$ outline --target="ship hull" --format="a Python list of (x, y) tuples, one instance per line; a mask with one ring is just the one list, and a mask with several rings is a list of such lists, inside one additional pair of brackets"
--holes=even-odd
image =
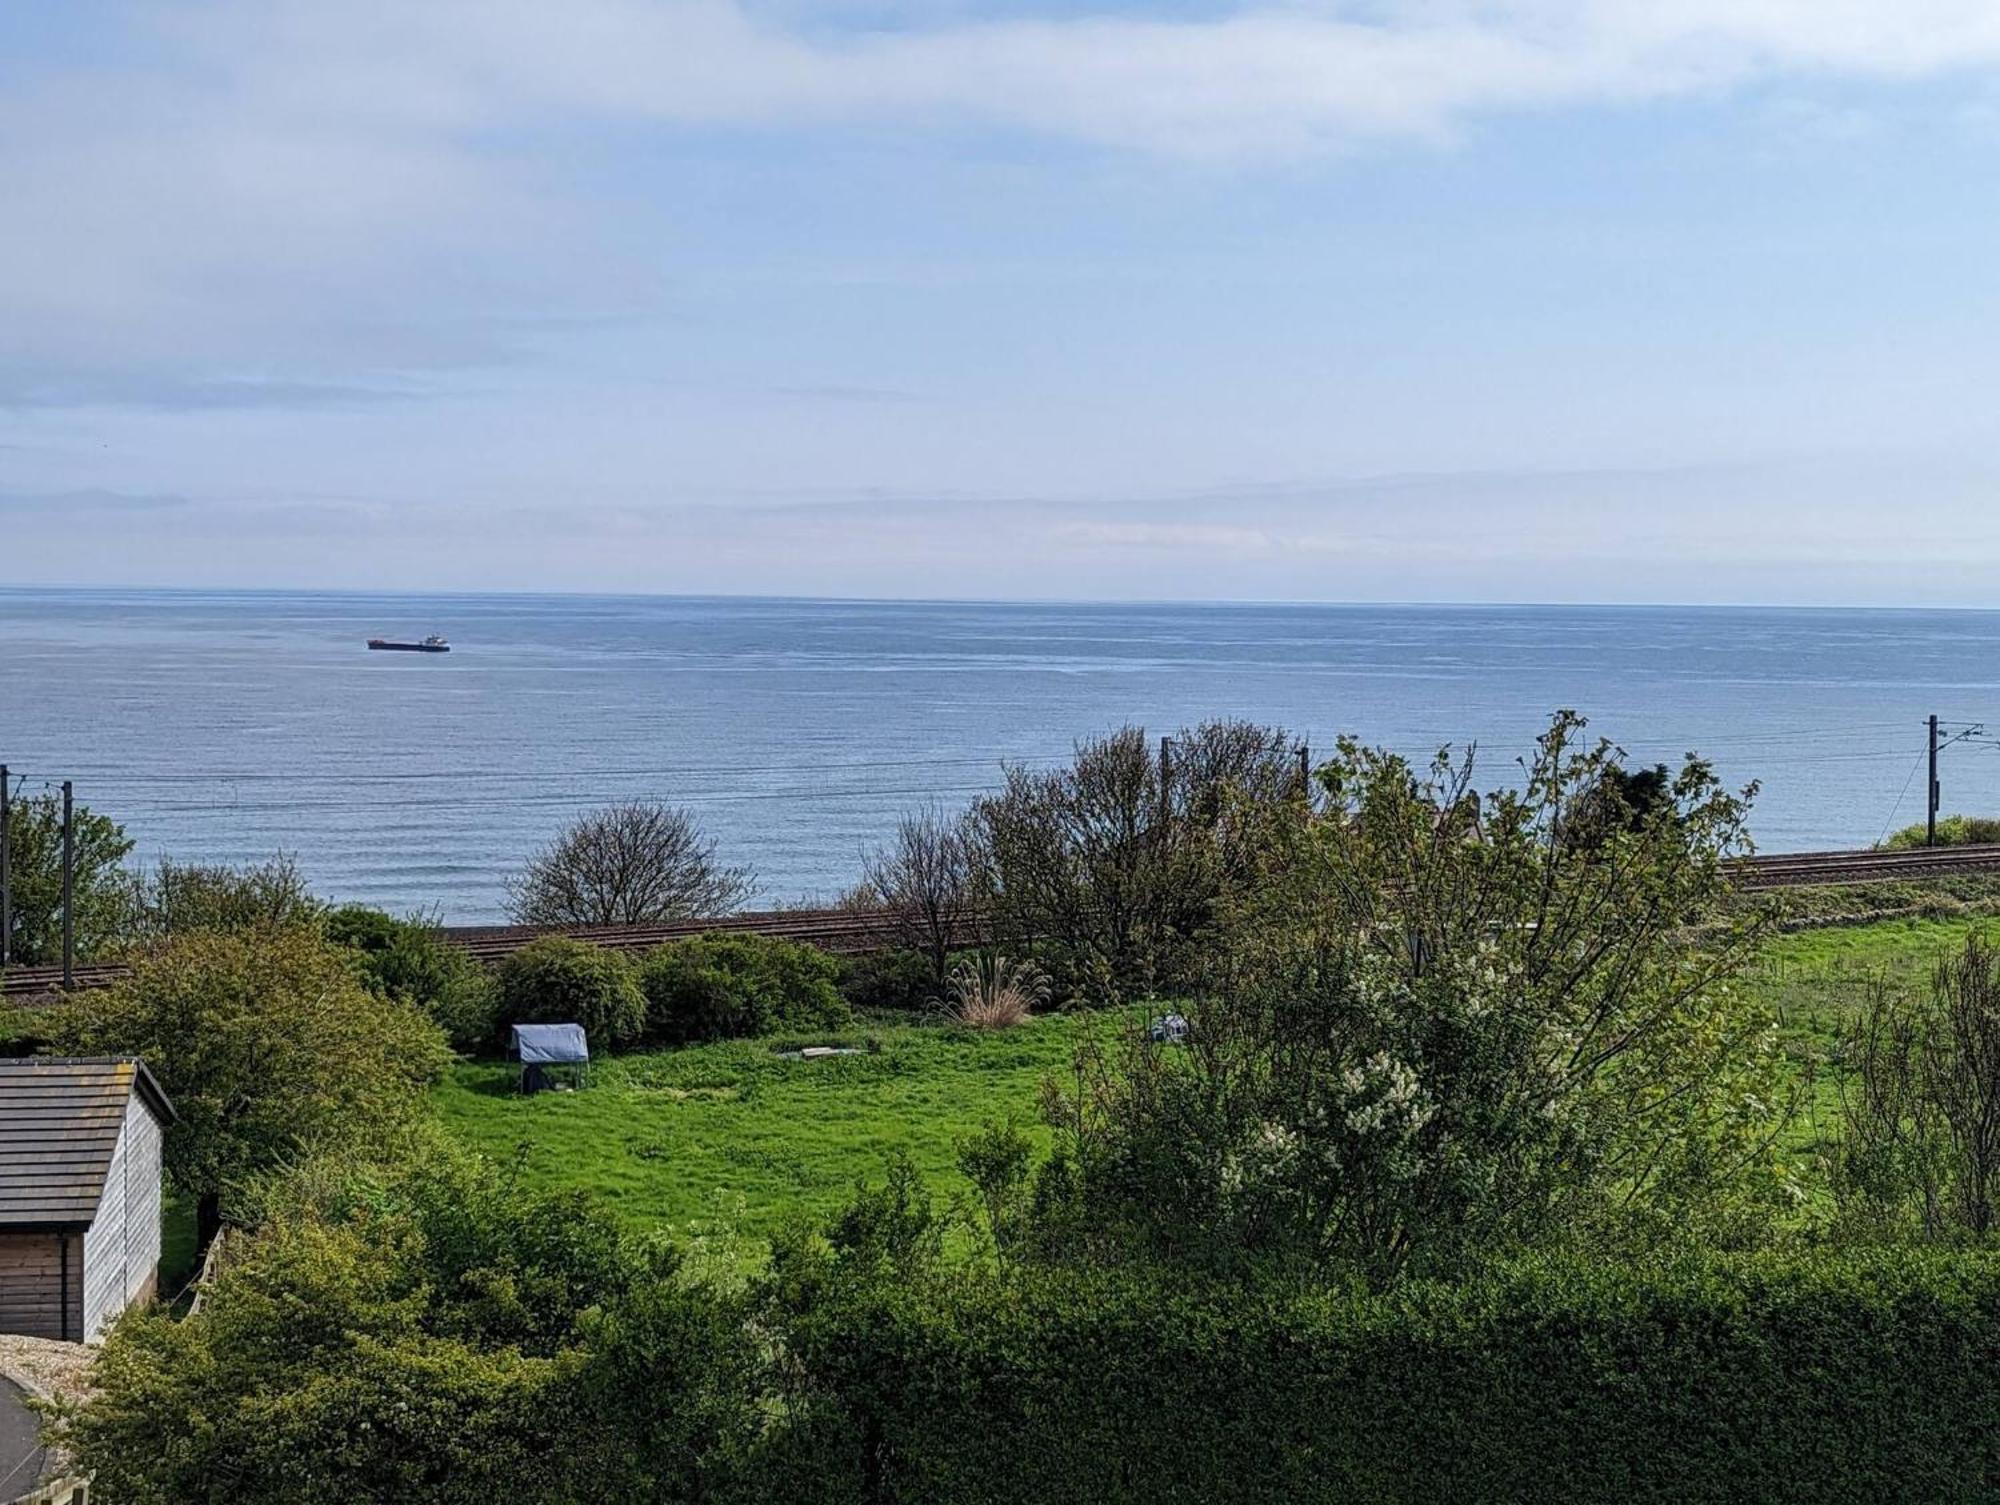
[(450, 652), (448, 645), (437, 645), (371, 640), (367, 647), (372, 651), (405, 652), (438, 654)]

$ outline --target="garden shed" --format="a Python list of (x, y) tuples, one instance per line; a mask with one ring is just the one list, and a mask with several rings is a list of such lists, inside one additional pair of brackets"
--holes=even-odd
[(93, 1340), (125, 1307), (154, 1295), (161, 1247), (163, 1133), (175, 1117), (170, 1102), (142, 1061), (116, 1058), (31, 1058), (0, 1060), (0, 1332), (74, 1341)]
[(575, 1075), (579, 1085), (587, 1081), (589, 1058), (586, 1033), (582, 1025), (577, 1023), (521, 1024), (512, 1026), (512, 1052), (521, 1063), (520, 1090), (531, 1093), (551, 1086), (550, 1068), (569, 1068)]

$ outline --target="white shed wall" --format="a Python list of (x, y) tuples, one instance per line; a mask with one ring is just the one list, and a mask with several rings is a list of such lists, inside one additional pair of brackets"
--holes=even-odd
[(136, 1093), (127, 1100), (126, 1112), (95, 1218), (83, 1237), (83, 1337), (90, 1342), (135, 1299), (151, 1293), (161, 1249), (161, 1131), (158, 1123)]
[(84, 1288), (83, 1299), (83, 1338), (88, 1341), (97, 1337), (108, 1319), (123, 1307), (122, 1296), (126, 1273), (127, 1217), (126, 1171), (133, 1120), (148, 1116), (142, 1106), (128, 1096), (124, 1121), (109, 1165), (96, 1214), (83, 1237)]

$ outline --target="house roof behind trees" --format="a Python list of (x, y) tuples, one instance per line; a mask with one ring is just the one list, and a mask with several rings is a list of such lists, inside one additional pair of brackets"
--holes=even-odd
[(136, 1096), (164, 1127), (176, 1116), (167, 1097), (141, 1060), (126, 1058), (27, 1058), (0, 1060), (0, 1230), (82, 1228), (93, 1222), (130, 1100)]

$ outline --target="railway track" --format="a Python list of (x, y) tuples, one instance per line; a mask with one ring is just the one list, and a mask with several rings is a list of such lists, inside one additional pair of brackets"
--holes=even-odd
[(1755, 889), (1878, 881), (1915, 880), (2000, 871), (2000, 844), (1961, 847), (1883, 851), (1872, 850), (1762, 855), (1738, 861), (1734, 866), (1741, 886)]
[[(743, 933), (780, 937), (848, 955), (885, 946), (892, 930), (888, 917), (878, 912), (846, 910), (786, 910), (741, 913), (720, 919), (599, 927), (445, 926), (443, 939), (483, 962), (493, 964), (538, 937), (562, 932), (619, 951), (643, 951), (672, 940), (708, 933)], [(1926, 879), (2000, 871), (2000, 844), (1980, 846), (1892, 851), (1850, 851), (1760, 855), (1732, 863), (1740, 885), (1749, 889)], [(12, 968), (0, 977), (0, 998), (23, 1007), (41, 1004), (60, 996), (62, 975), (60, 967)], [(74, 984), (78, 990), (108, 986), (128, 971), (119, 963), (75, 967)]]
[[(550, 934), (566, 934), (613, 950), (637, 952), (698, 934), (741, 933), (771, 936), (809, 944), (838, 955), (865, 952), (887, 945), (892, 930), (888, 918), (879, 912), (844, 910), (749, 911), (717, 919), (673, 921), (653, 924), (594, 927), (446, 926), (440, 932), (445, 941), (483, 962), (493, 964), (533, 940)], [(62, 994), (61, 967), (12, 968), (0, 976), (0, 999), (27, 1007), (50, 1002)], [(122, 963), (77, 965), (72, 976), (76, 990), (108, 987), (129, 971)]]

